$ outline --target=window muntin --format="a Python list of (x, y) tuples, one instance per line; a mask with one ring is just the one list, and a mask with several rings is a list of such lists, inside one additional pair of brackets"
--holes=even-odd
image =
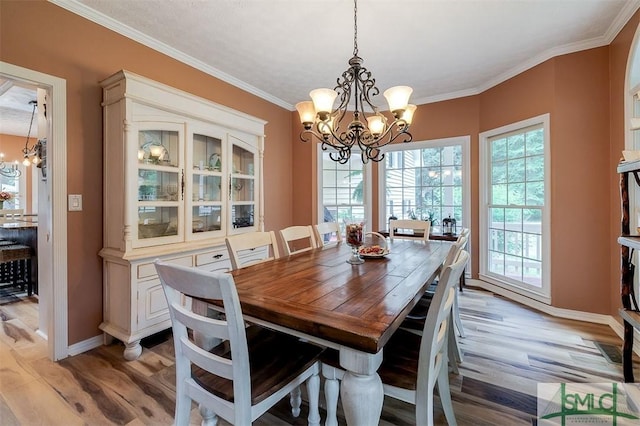
[(381, 182), (381, 190), (383, 207), (381, 211), (386, 222), (391, 216), (407, 219), (431, 219), (435, 228), (442, 223), (442, 219), (450, 216), (456, 219), (458, 228), (466, 226), (466, 220), (464, 200), (464, 158), (465, 142), (469, 138), (453, 138), (447, 140), (416, 142), (409, 145), (399, 145), (386, 152)]
[(548, 139), (549, 123), (548, 114), (495, 130), (483, 133), (481, 137), (482, 148), (481, 153), (481, 187), (485, 188), (481, 202), (481, 256), (480, 272), (481, 278), (523, 294), (536, 295), (543, 301), (548, 301), (550, 293), (549, 268), (550, 263), (548, 217), (549, 213), (548, 180)]
[(358, 152), (353, 152), (348, 162), (341, 164), (330, 159), (330, 152), (319, 149), (319, 204), (320, 210), (317, 222), (339, 222), (342, 234), (345, 235), (345, 224), (352, 222), (361, 222), (370, 223), (370, 190), (367, 184), (369, 171), (368, 167), (364, 165)]

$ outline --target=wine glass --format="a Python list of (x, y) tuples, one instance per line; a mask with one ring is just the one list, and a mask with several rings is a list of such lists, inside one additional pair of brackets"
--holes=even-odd
[(347, 262), (353, 265), (361, 264), (365, 261), (359, 256), (359, 247), (362, 246), (364, 233), (363, 230), (363, 223), (354, 223), (352, 224), (346, 224), (346, 240), (347, 244), (351, 247), (352, 251), (351, 255)]

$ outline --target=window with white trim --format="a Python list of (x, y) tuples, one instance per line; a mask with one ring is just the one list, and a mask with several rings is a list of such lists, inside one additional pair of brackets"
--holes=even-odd
[(481, 190), (481, 209), (480, 273), (482, 278), (520, 293), (539, 296), (538, 299), (547, 302), (550, 295), (549, 270), (550, 259), (549, 246), (549, 196), (548, 192), (549, 170), (548, 144), (549, 118), (548, 114), (481, 134)]
[(469, 166), (469, 136), (393, 145), (388, 146), (380, 172), (380, 206), (381, 218), (380, 229), (387, 229), (389, 218), (430, 220), (435, 230), (442, 223), (442, 219), (450, 217), (455, 219), (457, 228), (468, 227), (470, 206), (468, 182)]
[(353, 151), (349, 160), (344, 165), (330, 159), (330, 151), (323, 151), (319, 145), (318, 164), (319, 177), (318, 182), (319, 207), (318, 222), (339, 222), (342, 234), (345, 235), (345, 224), (353, 222), (360, 222), (371, 223), (371, 211), (370, 204), (371, 200), (370, 179), (370, 167), (363, 164), (359, 151)]
[(24, 186), (24, 177), (25, 167), (19, 163), (18, 168), (22, 174), (19, 178), (8, 177), (0, 174), (0, 189), (13, 195), (12, 199), (3, 202), (3, 209), (23, 209), (25, 204), (21, 190)]

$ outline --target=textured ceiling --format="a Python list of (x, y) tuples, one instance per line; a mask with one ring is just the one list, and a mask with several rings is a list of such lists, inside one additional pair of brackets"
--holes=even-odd
[[(381, 92), (394, 85), (408, 85), (414, 88), (411, 102), (419, 104), (479, 93), (553, 56), (608, 44), (640, 6), (640, 0), (358, 0), (358, 47), (365, 66), (373, 75)], [(353, 2), (349, 0), (117, 0), (49, 0), (60, 6), (286, 108), (293, 109), (295, 102), (308, 99), (308, 91), (318, 87), (333, 87), (353, 54)], [(377, 98), (376, 103), (383, 107), (384, 100)]]
[[(4, 134), (22, 136), (26, 137), (28, 133), (34, 105), (29, 103), (37, 99), (36, 89), (27, 85), (19, 85), (15, 82), (0, 77), (0, 134)], [(32, 133), (32, 137), (37, 131), (37, 120), (34, 118)]]

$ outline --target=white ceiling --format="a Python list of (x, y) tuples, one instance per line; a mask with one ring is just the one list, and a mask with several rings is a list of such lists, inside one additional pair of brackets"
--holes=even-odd
[[(413, 87), (412, 103), (420, 104), (479, 93), (531, 67), (557, 55), (609, 44), (640, 5), (640, 0), (358, 0), (358, 47), (365, 66), (372, 73), (381, 92), (394, 85), (408, 85)], [(298, 101), (308, 99), (308, 91), (318, 87), (333, 87), (353, 54), (353, 0), (49, 0), (58, 5), (290, 110)], [(373, 99), (382, 108), (383, 99)]]
[[(36, 88), (28, 85), (23, 85), (17, 82), (0, 77), (0, 134), (14, 135), (27, 137), (33, 111), (33, 105), (29, 102), (37, 100)], [(34, 117), (31, 138), (37, 133), (37, 117)]]

